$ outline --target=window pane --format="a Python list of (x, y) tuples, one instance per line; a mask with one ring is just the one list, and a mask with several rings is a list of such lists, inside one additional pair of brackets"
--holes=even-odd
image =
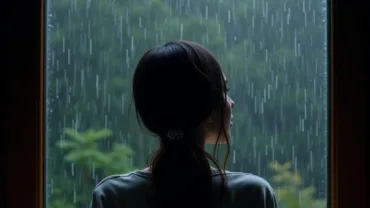
[(326, 41), (327, 25), (326, 2), (322, 0), (199, 0), (195, 1), (177, 0), (48, 0), (47, 66), (46, 70), (47, 78), (46, 140), (47, 148), (47, 208), (83, 208), (89, 206), (91, 191), (98, 181), (107, 176), (144, 168), (149, 153), (157, 147), (157, 141), (142, 132), (138, 126), (131, 102), (130, 88), (132, 75), (137, 61), (146, 50), (154, 45), (171, 40), (183, 39), (192, 40), (203, 44), (214, 52), (222, 64), (231, 89), (230, 94), (235, 103), (231, 142), (231, 152), (228, 170), (249, 172), (265, 178), (272, 184), (281, 206), (289, 208), (326, 207), (327, 193), (327, 107), (327, 60)]

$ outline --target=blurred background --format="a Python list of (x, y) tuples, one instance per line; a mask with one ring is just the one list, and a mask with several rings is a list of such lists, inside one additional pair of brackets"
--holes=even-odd
[[(327, 192), (328, 137), (327, 102), (327, 6), (324, 0), (47, 0), (47, 62), (46, 75), (47, 79), (46, 140), (46, 188), (47, 208), (89, 208), (92, 190), (97, 183), (108, 175), (124, 173), (146, 167), (148, 155), (157, 147), (157, 140), (139, 129), (132, 105), (131, 84), (132, 75), (138, 60), (146, 50), (157, 44), (183, 39), (199, 42), (211, 50), (218, 58), (228, 79), (231, 97), (235, 102), (230, 154), (227, 170), (253, 173), (265, 178), (271, 183), (282, 208), (326, 208)], [(222, 163), (225, 148), (221, 145), (218, 157)], [(208, 145), (206, 149), (212, 153), (213, 145)]]

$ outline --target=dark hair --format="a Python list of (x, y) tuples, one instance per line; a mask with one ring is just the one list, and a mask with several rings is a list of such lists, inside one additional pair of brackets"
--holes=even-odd
[[(215, 165), (221, 177), (221, 194), (225, 191), (226, 177), (216, 158), (204, 151), (201, 125), (211, 114), (216, 109), (224, 110), (226, 103), (226, 82), (220, 65), (214, 55), (201, 45), (190, 41), (173, 41), (153, 48), (146, 52), (139, 62), (135, 71), (133, 79), (133, 97), (139, 124), (143, 124), (145, 128), (160, 138), (160, 149), (155, 152), (149, 165), (152, 172), (152, 184), (154, 188), (155, 208), (180, 207), (210, 207), (210, 195), (212, 191), (212, 175), (209, 160)], [(184, 133), (181, 140), (173, 141), (166, 135), (170, 129), (179, 129)], [(224, 163), (225, 165), (229, 152), (229, 140), (223, 124), (223, 114), (221, 113), (220, 129), (216, 145), (220, 138), (222, 131), (226, 137), (227, 151)]]

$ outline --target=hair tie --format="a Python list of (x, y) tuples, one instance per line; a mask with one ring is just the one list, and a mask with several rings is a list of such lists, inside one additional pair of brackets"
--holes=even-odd
[(183, 138), (184, 132), (180, 129), (175, 128), (177, 129), (169, 129), (169, 131), (167, 133), (167, 137), (171, 140), (182, 140)]

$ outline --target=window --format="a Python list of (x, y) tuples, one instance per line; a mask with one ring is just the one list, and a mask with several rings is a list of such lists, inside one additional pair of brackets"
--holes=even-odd
[(48, 0), (47, 22), (46, 115), (46, 140), (47, 144), (46, 167), (46, 199), (48, 208), (82, 208), (88, 206), (92, 189), (98, 181), (109, 175), (144, 168), (148, 154), (157, 145), (155, 140), (144, 134), (136, 124), (136, 119), (130, 107), (131, 98), (130, 89), (131, 76), (138, 58), (153, 45), (176, 39), (186, 39), (199, 42), (211, 49), (219, 59), (231, 85), (230, 95), (236, 103), (231, 142), (231, 155), (228, 168), (233, 171), (251, 172), (267, 179), (273, 186), (281, 206), (289, 208), (308, 207), (326, 207), (327, 194), (328, 132), (327, 110), (328, 106), (326, 31), (327, 25), (326, 2), (321, 0), (209, 0), (187, 1), (151, 0)]

